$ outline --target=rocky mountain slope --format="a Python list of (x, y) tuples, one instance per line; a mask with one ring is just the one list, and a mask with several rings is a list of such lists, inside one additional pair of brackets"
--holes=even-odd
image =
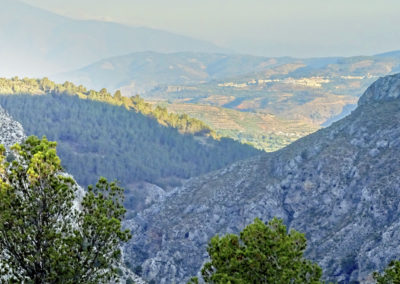
[(181, 283), (197, 273), (207, 256), (206, 249), (207, 242), (214, 234), (237, 233), (257, 217), (265, 221), (275, 216), (283, 218), (288, 226), (305, 233), (308, 240), (307, 256), (323, 267), (325, 279), (346, 283), (353, 281), (368, 281), (372, 271), (381, 269), (400, 254), (400, 154), (400, 74), (381, 78), (368, 88), (360, 100), (357, 108), (352, 114), (328, 127), (295, 142), (282, 150), (233, 164), (229, 167), (189, 181), (181, 187), (169, 193), (159, 202), (125, 223), (134, 232), (132, 241), (125, 247), (125, 256), (133, 263), (142, 264), (144, 277), (148, 280), (154, 279), (158, 283)]

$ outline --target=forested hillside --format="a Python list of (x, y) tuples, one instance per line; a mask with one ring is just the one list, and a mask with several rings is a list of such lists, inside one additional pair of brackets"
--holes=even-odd
[(199, 120), (191, 118), (184, 114), (180, 115), (172, 113), (168, 113), (167, 109), (160, 107), (153, 108), (151, 105), (138, 96), (130, 97), (123, 97), (119, 90), (112, 95), (104, 88), (98, 92), (93, 90), (87, 90), (83, 85), (77, 86), (68, 81), (63, 84), (57, 84), (47, 78), (39, 79), (31, 79), (27, 78), (21, 79), (15, 77), (11, 79), (0, 78), (0, 95), (22, 94), (33, 95), (43, 95), (47, 94), (76, 96), (83, 99), (105, 102), (114, 105), (123, 106), (127, 109), (131, 109), (148, 116), (156, 118), (159, 123), (168, 126), (179, 129), (180, 132), (201, 135), (211, 136), (216, 138), (216, 134), (205, 124)]
[[(218, 169), (235, 161), (261, 153), (248, 145), (244, 145), (229, 139), (223, 138), (219, 140), (206, 136), (180, 133), (178, 129), (169, 126), (173, 122), (161, 124), (164, 120), (156, 118), (153, 112), (159, 112), (168, 118), (168, 113), (164, 110), (156, 110), (146, 116), (139, 112), (130, 110), (126, 105), (113, 105), (109, 103), (94, 101), (94, 97), (103, 95), (99, 100), (105, 100), (114, 98), (105, 92), (89, 92), (92, 99), (84, 99), (83, 87), (75, 87), (82, 89), (79, 96), (58, 86), (50, 90), (43, 86), (39, 96), (22, 95), (22, 93), (36, 94), (37, 88), (25, 89), (18, 89), (16, 84), (13, 85), (14, 90), (6, 90), (5, 85), (6, 80), (1, 80), (0, 103), (14, 118), (22, 123), (27, 135), (47, 136), (49, 140), (58, 141), (58, 152), (67, 171), (74, 175), (78, 182), (84, 186), (95, 182), (100, 175), (112, 179), (117, 178), (125, 186), (138, 181), (146, 181), (163, 186), (174, 185), (180, 180), (195, 176)], [(133, 98), (132, 102), (138, 101), (145, 113), (147, 104), (137, 98)], [(172, 115), (171, 118), (180, 118), (189, 125), (190, 118)], [(5, 95), (8, 91), (12, 95)]]

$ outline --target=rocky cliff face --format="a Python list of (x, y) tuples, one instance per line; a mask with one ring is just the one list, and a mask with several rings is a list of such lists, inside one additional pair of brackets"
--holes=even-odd
[(134, 237), (125, 249), (125, 255), (133, 263), (142, 264), (145, 279), (155, 279), (157, 283), (183, 283), (191, 276), (196, 275), (207, 257), (206, 248), (208, 240), (215, 234), (237, 233), (257, 217), (266, 221), (275, 216), (283, 218), (288, 226), (305, 233), (308, 240), (307, 256), (323, 267), (325, 279), (346, 283), (353, 281), (367, 281), (372, 271), (381, 269), (400, 254), (400, 74), (379, 79), (364, 94), (357, 109), (350, 115), (330, 127), (299, 140), (283, 150), (234, 164), (224, 169), (192, 180), (168, 194), (159, 202), (125, 223), (132, 229)]

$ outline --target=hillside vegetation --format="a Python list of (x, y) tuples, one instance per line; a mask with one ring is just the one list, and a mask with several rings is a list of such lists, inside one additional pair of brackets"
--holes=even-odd
[[(1, 88), (0, 104), (17, 120), (21, 122), (27, 134), (40, 136), (45, 135), (51, 140), (58, 141), (58, 152), (67, 170), (83, 185), (93, 184), (100, 175), (110, 179), (116, 178), (125, 186), (140, 181), (145, 181), (163, 186), (176, 185), (181, 179), (185, 179), (221, 168), (235, 161), (256, 155), (260, 152), (250, 146), (241, 144), (225, 137), (219, 140), (199, 134), (212, 133), (201, 128), (191, 132), (199, 135), (187, 134), (194, 124), (190, 124), (191, 119), (186, 116), (170, 115), (160, 107), (155, 110), (138, 98), (131, 99), (119, 97), (118, 93), (113, 96), (104, 91), (97, 92), (87, 91), (81, 86), (77, 87), (69, 83), (57, 85), (47, 80), (15, 80), (0, 80)], [(186, 134), (181, 133), (178, 129), (171, 127), (174, 123), (181, 125), (180, 130), (185, 130)], [(130, 107), (122, 102), (129, 101)]]
[(37, 95), (51, 94), (56, 95), (65, 95), (76, 96), (82, 99), (104, 102), (114, 105), (123, 106), (127, 109), (131, 109), (148, 116), (156, 118), (159, 123), (166, 126), (177, 128), (180, 132), (198, 135), (209, 135), (216, 138), (215, 133), (204, 123), (196, 119), (191, 118), (184, 114), (180, 115), (169, 113), (164, 107), (156, 107), (155, 109), (138, 96), (128, 98), (121, 95), (120, 91), (116, 91), (113, 96), (104, 88), (98, 92), (93, 90), (88, 90), (82, 85), (77, 86), (68, 81), (63, 84), (57, 84), (47, 78), (39, 79), (30, 79), (26, 78), (22, 79), (15, 77), (11, 79), (0, 78), (0, 95), (20, 94)]

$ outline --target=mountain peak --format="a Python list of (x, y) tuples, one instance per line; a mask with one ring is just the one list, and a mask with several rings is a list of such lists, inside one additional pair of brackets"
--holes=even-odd
[(397, 99), (400, 97), (400, 74), (394, 74), (396, 75), (391, 75), (383, 77), (379, 79), (370, 86), (360, 98), (358, 104), (359, 106), (383, 101), (387, 101)]

